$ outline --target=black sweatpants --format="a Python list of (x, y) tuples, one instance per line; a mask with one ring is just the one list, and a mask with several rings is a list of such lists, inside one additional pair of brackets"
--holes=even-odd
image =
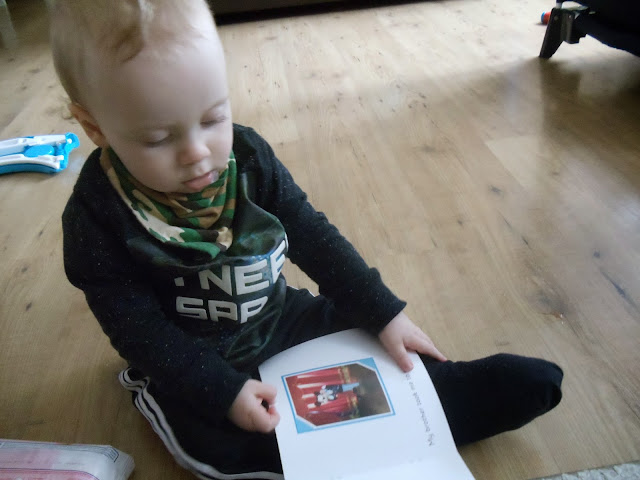
[[(555, 364), (544, 360), (508, 354), (499, 354), (468, 362), (440, 362), (421, 355), (441, 402), (456, 444), (461, 445), (480, 440), (502, 432), (518, 428), (555, 407), (561, 399), (562, 370)], [(133, 368), (129, 368), (120, 373), (120, 380), (123, 386), (132, 392), (134, 404), (148, 420), (177, 462), (201, 479), (283, 479), (275, 434), (266, 434), (246, 432), (227, 421), (221, 425), (215, 425), (194, 413), (185, 403), (159, 390), (149, 378)], [(331, 303), (322, 296), (314, 297), (308, 291), (289, 288), (278, 336), (252, 365), (247, 366), (247, 371), (254, 372), (259, 364), (271, 356), (289, 347), (320, 336), (354, 327), (337, 315)]]

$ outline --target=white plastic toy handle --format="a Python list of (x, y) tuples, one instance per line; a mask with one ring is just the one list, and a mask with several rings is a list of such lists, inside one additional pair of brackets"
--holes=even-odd
[(0, 141), (0, 156), (4, 156), (23, 152), (25, 148), (38, 145), (54, 145), (67, 142), (66, 135), (43, 135), (45, 136), (24, 137), (16, 138)]
[(15, 138), (7, 140), (3, 141), (0, 141), (0, 156), (3, 156), (12, 154), (22, 152), (27, 145), (29, 139), (25, 138)]
[(41, 145), (46, 144), (53, 145), (67, 142), (67, 139), (65, 135), (44, 135), (42, 136), (35, 136), (29, 139), (30, 141), (29, 145)]
[(56, 156), (54, 155), (43, 155), (33, 158), (27, 157), (21, 154), (14, 154), (0, 157), (0, 167), (10, 165), (25, 164), (40, 165), (57, 169), (59, 168), (61, 162), (65, 157), (61, 155)]

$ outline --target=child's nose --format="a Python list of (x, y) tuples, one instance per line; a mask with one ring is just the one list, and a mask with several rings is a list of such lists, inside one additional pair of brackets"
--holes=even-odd
[(209, 156), (211, 153), (207, 145), (202, 139), (192, 138), (185, 142), (179, 156), (179, 162), (183, 165), (188, 165), (197, 163)]

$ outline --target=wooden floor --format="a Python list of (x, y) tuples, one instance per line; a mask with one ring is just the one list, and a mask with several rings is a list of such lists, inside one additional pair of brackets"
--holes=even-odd
[[(220, 31), (227, 52), (235, 122), (251, 125), (266, 137), (318, 209), (323, 209), (409, 306), (408, 311), (451, 359), (469, 359), (502, 351), (545, 357), (559, 363), (565, 370), (564, 399), (556, 410), (523, 428), (462, 449), (463, 457), (478, 480), (526, 479), (640, 459), (640, 59), (587, 38), (576, 45), (563, 45), (549, 62), (537, 58), (545, 31), (537, 20), (553, 1), (443, 0), (224, 25)], [(0, 138), (74, 131), (83, 143), (72, 155), (69, 168), (59, 175), (19, 174), (0, 176), (0, 437), (68, 442), (108, 443), (132, 454), (138, 464), (134, 479), (193, 479), (175, 464), (117, 383), (116, 374), (124, 366), (88, 310), (82, 294), (67, 283), (62, 267), (60, 215), (82, 164), (93, 147), (67, 113), (63, 94), (56, 82), (46, 39), (46, 9), (42, 0), (8, 0), (19, 41), (17, 48), (0, 50)], [(287, 265), (287, 276), (291, 284), (314, 288), (302, 274)]]

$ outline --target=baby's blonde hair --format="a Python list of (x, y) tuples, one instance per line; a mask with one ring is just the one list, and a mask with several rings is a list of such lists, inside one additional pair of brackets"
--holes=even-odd
[(210, 20), (213, 24), (212, 14), (205, 0), (54, 0), (51, 15), (51, 27), (50, 36), (54, 64), (62, 85), (73, 102), (86, 106), (87, 84), (91, 78), (89, 70), (95, 62), (117, 65), (135, 57), (144, 48), (152, 44), (159, 54), (162, 48), (179, 39), (186, 39), (197, 32), (194, 23)]

